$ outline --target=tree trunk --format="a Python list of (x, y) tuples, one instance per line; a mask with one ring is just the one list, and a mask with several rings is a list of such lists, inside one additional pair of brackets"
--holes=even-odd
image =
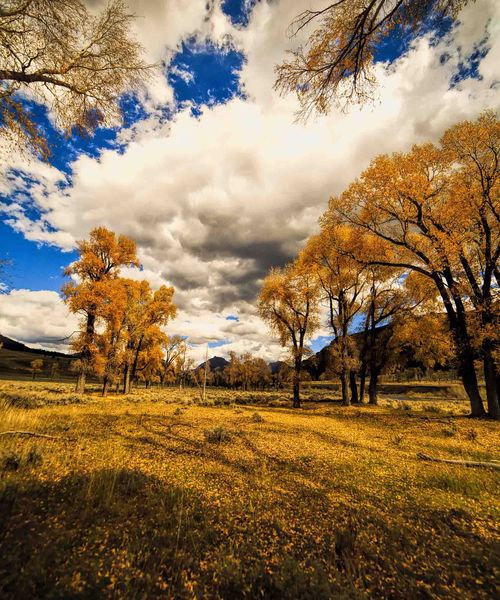
[(356, 372), (352, 370), (351, 370), (349, 374), (349, 382), (351, 394), (351, 403), (354, 404), (358, 404), (359, 402), (358, 391), (356, 377)]
[(295, 361), (295, 366), (293, 378), (293, 408), (300, 408), (301, 405), (300, 400), (300, 383), (301, 363), (300, 359)]
[(142, 346), (143, 338), (145, 336), (141, 336), (138, 343), (135, 353), (134, 359), (132, 367), (131, 379), (135, 381), (135, 380), (137, 373), (138, 362), (139, 356)]
[(130, 368), (128, 364), (125, 367), (124, 377), (123, 384), (123, 393), (127, 395), (130, 391)]
[(341, 374), (340, 381), (341, 379), (341, 384), (342, 404), (345, 406), (350, 406), (351, 402), (350, 401), (350, 397), (348, 392), (349, 388), (349, 380), (347, 371), (344, 369)]
[(491, 419), (500, 420), (500, 412), (498, 392), (498, 376), (494, 359), (490, 348), (487, 346), (484, 350), (484, 356), (483, 363), (487, 397), (488, 415)]
[(109, 377), (105, 376), (104, 378), (103, 385), (102, 393), (102, 397), (106, 397), (108, 394), (109, 389), (110, 385)]
[(368, 391), (369, 393), (369, 405), (378, 405), (378, 379), (379, 375), (376, 369), (370, 370), (369, 385)]
[(366, 382), (367, 365), (365, 360), (363, 360), (360, 370), (359, 394), (359, 403), (362, 404), (364, 403), (365, 388)]
[(86, 375), (84, 371), (83, 371), (78, 374), (75, 390), (75, 392), (79, 394), (83, 394), (85, 390)]
[(486, 414), (481, 396), (480, 396), (476, 373), (474, 366), (474, 360), (472, 354), (464, 354), (460, 357), (459, 372), (463, 385), (471, 404), (471, 417), (484, 417)]

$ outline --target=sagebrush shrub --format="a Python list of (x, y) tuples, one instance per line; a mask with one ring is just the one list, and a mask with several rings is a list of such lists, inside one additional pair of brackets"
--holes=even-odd
[(231, 437), (231, 435), (228, 430), (221, 426), (215, 428), (206, 430), (204, 432), (204, 436), (206, 441), (212, 443), (221, 443), (229, 441)]

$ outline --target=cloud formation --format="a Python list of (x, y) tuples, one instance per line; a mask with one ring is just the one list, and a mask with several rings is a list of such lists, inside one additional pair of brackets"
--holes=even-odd
[[(218, 44), (230, 43), (247, 58), (239, 77), (246, 97), (235, 97), (223, 104), (200, 107), (198, 118), (187, 108), (177, 113), (171, 122), (162, 123), (153, 116), (122, 135), (127, 144), (123, 151), (105, 149), (98, 158), (80, 155), (73, 164), (70, 185), (56, 168), (17, 158), (17, 171), (0, 185), (0, 192), (17, 199), (3, 208), (6, 220), (30, 240), (53, 244), (68, 251), (95, 226), (103, 225), (136, 239), (144, 269), (140, 274), (156, 285), (166, 282), (175, 285), (179, 316), (168, 331), (188, 335), (193, 343), (229, 340), (216, 354), (247, 350), (275, 360), (281, 352), (256, 314), (255, 299), (262, 278), (270, 267), (288, 261), (315, 228), (330, 196), (341, 192), (378, 153), (406, 150), (414, 143), (437, 139), (448, 126), (463, 118), (474, 118), (483, 108), (499, 106), (500, 47), (492, 29), (499, 16), (500, 8), (493, 0), (479, 0), (464, 10), (461, 24), (436, 44), (428, 35), (417, 40), (406, 54), (390, 65), (377, 65), (380, 98), (374, 105), (331, 114), (302, 124), (294, 123), (295, 98), (279, 98), (273, 90), (274, 67), (292, 43), (286, 36), (286, 26), (304, 5), (299, 0), (256, 3), (247, 28), (235, 27), (222, 12), (218, 2), (211, 3), (208, 14), (203, 2), (146, 0), (134, 4), (134, 11), (145, 16), (136, 22), (137, 34), (153, 60), (164, 59), (185, 40), (195, 35)], [(477, 66), (479, 76), (449, 84), (482, 39), (490, 51)], [(164, 77), (154, 103), (172, 102), (172, 91)], [(12, 313), (0, 326), (5, 335), (16, 319)], [(239, 322), (225, 320), (228, 314), (239, 316)], [(192, 74), (184, 70), (182, 77), (188, 82)], [(18, 332), (32, 324), (19, 324)]]

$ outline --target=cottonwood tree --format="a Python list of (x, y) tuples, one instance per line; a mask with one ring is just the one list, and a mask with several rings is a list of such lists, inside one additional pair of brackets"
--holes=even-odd
[(136, 370), (136, 379), (145, 383), (146, 388), (150, 387), (152, 383), (157, 383), (161, 381), (161, 376), (163, 372), (163, 353), (162, 348), (167, 337), (165, 333), (161, 331), (160, 327), (156, 326), (149, 327), (147, 333), (143, 339), (142, 347), (138, 358), (138, 362)]
[[(360, 395), (364, 393), (364, 379), (367, 369), (369, 376), (368, 393), (369, 403), (375, 406), (378, 402), (378, 388), (380, 375), (389, 368), (396, 366), (401, 359), (402, 352), (411, 350), (414, 358), (428, 366), (433, 366), (439, 361), (438, 354), (445, 363), (452, 344), (443, 320), (436, 318), (436, 295), (429, 283), (417, 274), (403, 275), (400, 269), (383, 269), (371, 266), (365, 271), (369, 277), (369, 286), (364, 309), (365, 320), (364, 324), (360, 376), (363, 390)], [(415, 329), (420, 322), (420, 329), (417, 334)], [(435, 327), (432, 332), (428, 327)]]
[(37, 374), (42, 372), (44, 366), (44, 362), (43, 359), (36, 359), (32, 361), (31, 360), (30, 364), (32, 372), (32, 380), (35, 380), (35, 378)]
[(63, 286), (62, 290), (65, 301), (71, 312), (81, 315), (82, 319), (77, 337), (73, 343), (73, 349), (81, 355), (78, 364), (80, 369), (76, 386), (77, 393), (84, 393), (86, 374), (91, 368), (93, 358), (99, 353), (96, 343), (96, 321), (108, 310), (108, 306), (112, 304), (119, 288), (115, 285), (121, 266), (139, 266), (135, 243), (124, 235), (118, 236), (113, 232), (103, 227), (99, 227), (91, 231), (88, 240), (78, 242), (77, 247), (80, 258), (65, 269), (65, 274), (76, 279)]
[[(391, 247), (392, 257), (371, 258), (370, 263), (417, 273), (433, 282), (444, 306), (457, 353), (458, 370), (471, 403), (472, 416), (483, 416), (485, 412), (478, 385), (474, 362), (477, 357), (487, 358), (485, 378), (487, 383), (488, 411), (491, 418), (499, 418), (498, 401), (497, 329), (494, 325), (498, 322), (498, 263), (500, 236), (498, 221), (498, 122), (489, 112), (473, 123), (460, 124), (445, 135), (440, 146), (429, 144), (414, 146), (409, 153), (377, 157), (365, 172), (339, 198), (332, 198), (324, 219), (352, 224), (361, 234), (369, 232)], [(451, 142), (467, 129), (466, 137), (477, 140), (478, 148), (469, 154), (461, 154)]]
[(319, 292), (317, 279), (309, 269), (305, 268), (298, 262), (287, 264), (284, 268), (273, 268), (264, 280), (259, 297), (259, 311), (262, 318), (269, 326), (272, 332), (278, 334), (282, 346), (291, 348), (294, 369), (293, 382), (293, 408), (300, 408), (300, 388), (302, 361), (307, 349), (305, 345), (306, 339), (312, 335), (319, 325), (318, 308), (318, 296)]
[(34, 100), (47, 106), (56, 125), (69, 136), (74, 128), (81, 133), (90, 132), (100, 125), (115, 123), (120, 116), (118, 99), (124, 92), (136, 90), (149, 75), (152, 69), (141, 59), (142, 49), (131, 33), (132, 16), (123, 0), (112, 0), (99, 15), (93, 16), (81, 0), (4, 0), (0, 5), (0, 133), (28, 146), (46, 158), (50, 154), (47, 139), (33, 118), (26, 100)]
[(441, 227), (437, 229), (447, 245), (455, 249), (455, 257), (462, 272), (460, 282), (462, 292), (471, 302), (476, 313), (475, 342), (480, 349), (483, 362), (489, 415), (500, 420), (499, 396), (499, 362), (500, 358), (499, 305), (500, 272), (498, 262), (500, 255), (500, 199), (499, 187), (500, 123), (493, 111), (487, 111), (480, 116), (476, 122), (467, 121), (459, 123), (446, 132), (442, 139), (443, 152), (447, 154), (452, 166), (450, 170), (450, 201), (456, 203), (457, 209), (467, 213), (466, 221), (458, 224), (466, 227), (461, 242), (457, 247), (457, 232)]
[(246, 353), (239, 355), (232, 351), (230, 355), (229, 365), (226, 366), (223, 372), (225, 383), (231, 387), (236, 388), (241, 388), (245, 390), (259, 388), (263, 389), (272, 382), (272, 375), (268, 364), (261, 358), (255, 358), (250, 353)]
[(277, 80), (274, 87), (282, 93), (296, 93), (300, 103), (299, 117), (306, 118), (313, 110), (322, 115), (327, 113), (333, 104), (343, 106), (353, 103), (363, 103), (371, 98), (375, 82), (373, 66), (375, 53), (378, 46), (395, 34), (416, 36), (431, 19), (437, 26), (444, 17), (455, 18), (460, 10), (469, 0), (337, 0), (318, 10), (305, 10), (297, 16), (290, 26), (289, 32), (292, 37), (311, 24), (318, 25), (305, 45), (290, 53), (291, 57), (276, 67)]
[[(350, 335), (354, 319), (363, 307), (363, 291), (366, 286), (365, 273), (365, 265), (360, 261), (354, 259), (349, 255), (353, 251), (351, 247), (358, 243), (356, 234), (352, 228), (330, 223), (324, 225), (319, 234), (310, 237), (299, 259), (304, 269), (309, 270), (317, 278), (321, 295), (327, 306), (328, 320), (334, 336), (331, 352), (340, 377), (342, 400), (344, 405), (358, 402), (358, 395), (355, 374), (357, 366), (357, 349)], [(351, 387), (351, 395), (348, 394)]]
[(175, 379), (176, 371), (176, 367), (178, 360), (186, 351), (186, 345), (185, 338), (178, 335), (167, 336), (166, 337), (162, 345), (163, 357), (162, 362), (163, 366), (160, 380), (163, 385), (167, 381)]
[[(135, 379), (140, 367), (141, 352), (146, 350), (152, 336), (158, 337), (160, 332), (159, 328), (166, 325), (171, 318), (175, 317), (176, 308), (172, 300), (175, 288), (168, 286), (162, 286), (154, 292), (147, 281), (129, 281), (128, 283), (131, 293), (131, 299), (125, 319), (125, 324), (127, 340), (125, 355), (123, 390), (125, 394), (129, 393), (131, 381)], [(164, 340), (159, 338), (158, 344), (162, 344)]]

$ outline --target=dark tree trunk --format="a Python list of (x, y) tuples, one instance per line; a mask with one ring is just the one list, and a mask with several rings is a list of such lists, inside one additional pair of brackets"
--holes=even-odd
[(351, 370), (349, 374), (349, 380), (351, 395), (351, 403), (354, 404), (359, 404), (358, 387), (357, 389), (356, 372), (352, 370)]
[(378, 370), (375, 368), (370, 371), (368, 392), (369, 394), (369, 405), (378, 405), (378, 381), (379, 375)]
[(143, 336), (141, 336), (136, 349), (133, 363), (132, 367), (131, 378), (133, 380), (135, 380), (137, 372), (138, 362), (139, 356), (142, 346)]
[(485, 383), (486, 387), (488, 411), (488, 415), (491, 419), (500, 420), (500, 412), (498, 392), (498, 376), (494, 359), (489, 344), (484, 349), (484, 357), (483, 362)]
[(486, 414), (481, 396), (480, 396), (476, 373), (474, 365), (474, 358), (472, 352), (463, 350), (459, 359), (459, 366), (458, 370), (465, 390), (470, 401), (471, 407), (471, 417), (484, 417)]
[(359, 394), (359, 403), (362, 404), (364, 403), (365, 389), (366, 383), (367, 365), (365, 360), (363, 360), (361, 366), (360, 371)]
[(471, 405), (471, 417), (482, 417), (486, 415), (482, 399), (480, 395), (474, 364), (474, 353), (466, 319), (466, 312), (461, 298), (454, 288), (454, 282), (451, 274), (448, 269), (445, 273), (448, 288), (437, 274), (434, 278), (435, 282), (441, 295), (446, 311), (450, 328), (454, 338), (458, 352), (457, 353), (458, 371)]
[(295, 365), (293, 379), (293, 408), (300, 408), (301, 404), (300, 399), (300, 384), (301, 366), (301, 362), (300, 358), (295, 360)]
[(105, 376), (103, 382), (102, 396), (105, 397), (109, 394), (108, 393), (110, 385), (109, 377), (107, 376)]
[(123, 393), (127, 395), (130, 391), (130, 368), (128, 364), (125, 367), (123, 385)]
[(352, 403), (350, 402), (349, 389), (349, 377), (347, 371), (344, 369), (341, 374), (341, 383), (342, 405), (348, 406)]

